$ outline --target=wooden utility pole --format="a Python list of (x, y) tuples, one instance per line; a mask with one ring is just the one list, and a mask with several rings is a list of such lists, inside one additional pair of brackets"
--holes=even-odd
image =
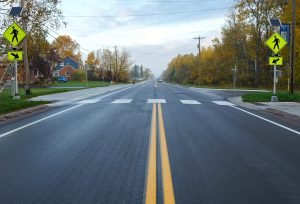
[(199, 40), (198, 41), (198, 46), (199, 52), (198, 50), (199, 58), (199, 65), (198, 70), (199, 68), (198, 72), (199, 70), (199, 86), (200, 84), (200, 78), (201, 64), (200, 66), (201, 58), (201, 40), (205, 39), (205, 37), (200, 37), (200, 36), (193, 39)]
[(115, 46), (115, 56), (116, 60), (115, 58), (116, 64), (115, 71), (116, 69), (115, 73), (116, 83), (118, 80), (118, 75), (117, 77), (118, 73), (118, 59), (117, 50), (117, 46)]
[(290, 82), (290, 93), (293, 94), (294, 92), (294, 80), (295, 60), (296, 56), (295, 47), (295, 39), (296, 31), (295, 33), (296, 25), (296, 0), (292, 0), (292, 25), (291, 42), (291, 65)]
[[(27, 43), (27, 39), (26, 37), (23, 41), (23, 60), (25, 61), (23, 61), (25, 72), (25, 94), (28, 95), (30, 94), (30, 89), (29, 85), (30, 81), (30, 72), (28, 60)], [(22, 25), (23, 29), (27, 34), (27, 29), (26, 22), (24, 14), (22, 14)], [(25, 5), (24, 0), (21, 0), (21, 6), (25, 11)]]

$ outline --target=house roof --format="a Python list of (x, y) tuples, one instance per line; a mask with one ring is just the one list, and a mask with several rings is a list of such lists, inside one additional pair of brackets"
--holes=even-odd
[(64, 59), (63, 62), (59, 63), (57, 63), (55, 70), (56, 71), (57, 71), (63, 68), (68, 65), (73, 68), (75, 69), (79, 69), (79, 63), (75, 61), (75, 60), (70, 57), (68, 57)]

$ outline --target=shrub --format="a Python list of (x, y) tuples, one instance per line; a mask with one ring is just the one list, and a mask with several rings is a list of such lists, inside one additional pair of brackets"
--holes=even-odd
[(84, 81), (86, 78), (86, 72), (83, 70), (78, 70), (74, 72), (72, 76), (72, 79), (78, 81)]

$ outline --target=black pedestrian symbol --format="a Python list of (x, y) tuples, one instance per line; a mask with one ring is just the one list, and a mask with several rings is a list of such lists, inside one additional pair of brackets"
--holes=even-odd
[(277, 62), (281, 59), (277, 58), (279, 59), (273, 59), (273, 63), (272, 61), (273, 64), (277, 64)]
[(13, 43), (15, 38), (17, 42), (19, 42), (18, 39), (18, 31), (19, 30), (15, 29), (14, 25), (13, 28), (12, 26), (13, 30), (11, 34), (10, 32), (11, 36), (13, 33), (13, 35), (12, 41)]
[(14, 58), (15, 59), (19, 59), (19, 55), (16, 53), (11, 53), (11, 54)]
[(277, 46), (278, 50), (280, 49), (279, 46), (280, 41), (275, 34), (274, 38), (275, 38), (273, 42), (271, 43), (275, 43), (273, 50), (274, 48), (274, 51)]

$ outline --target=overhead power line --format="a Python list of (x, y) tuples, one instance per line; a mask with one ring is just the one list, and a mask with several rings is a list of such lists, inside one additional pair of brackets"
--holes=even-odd
[[(94, 52), (92, 51), (82, 47), (78, 44), (79, 50), (80, 53), (85, 54), (81, 52), (80, 49), (83, 50), (84, 50), (90, 53), (90, 52)], [(58, 36), (60, 36), (60, 34), (53, 30), (47, 26), (46, 26), (50, 31), (54, 33)], [(60, 40), (58, 38), (49, 33), (48, 32), (49, 36), (50, 36), (54, 38), (56, 40)], [(63, 43), (62, 41), (61, 43)]]
[(63, 16), (66, 17), (85, 18), (108, 18), (125, 17), (137, 17), (154, 16), (172, 15), (186, 14), (197, 13), (205, 12), (209, 11), (213, 11), (222, 10), (233, 8), (234, 7), (221, 7), (223, 8), (206, 9), (194, 11), (182, 11), (174, 12), (156, 13), (140, 14), (122, 15), (81, 15)]
[[(171, 0), (173, 1), (165, 0), (142, 0), (144, 1), (139, 1), (139, 3), (142, 2), (142, 3), (146, 2), (144, 3), (150, 2), (165, 3), (197, 3), (210, 2), (213, 0), (185, 0), (187, 1), (181, 0)], [(136, 2), (136, 0), (114, 0), (117, 2)]]

